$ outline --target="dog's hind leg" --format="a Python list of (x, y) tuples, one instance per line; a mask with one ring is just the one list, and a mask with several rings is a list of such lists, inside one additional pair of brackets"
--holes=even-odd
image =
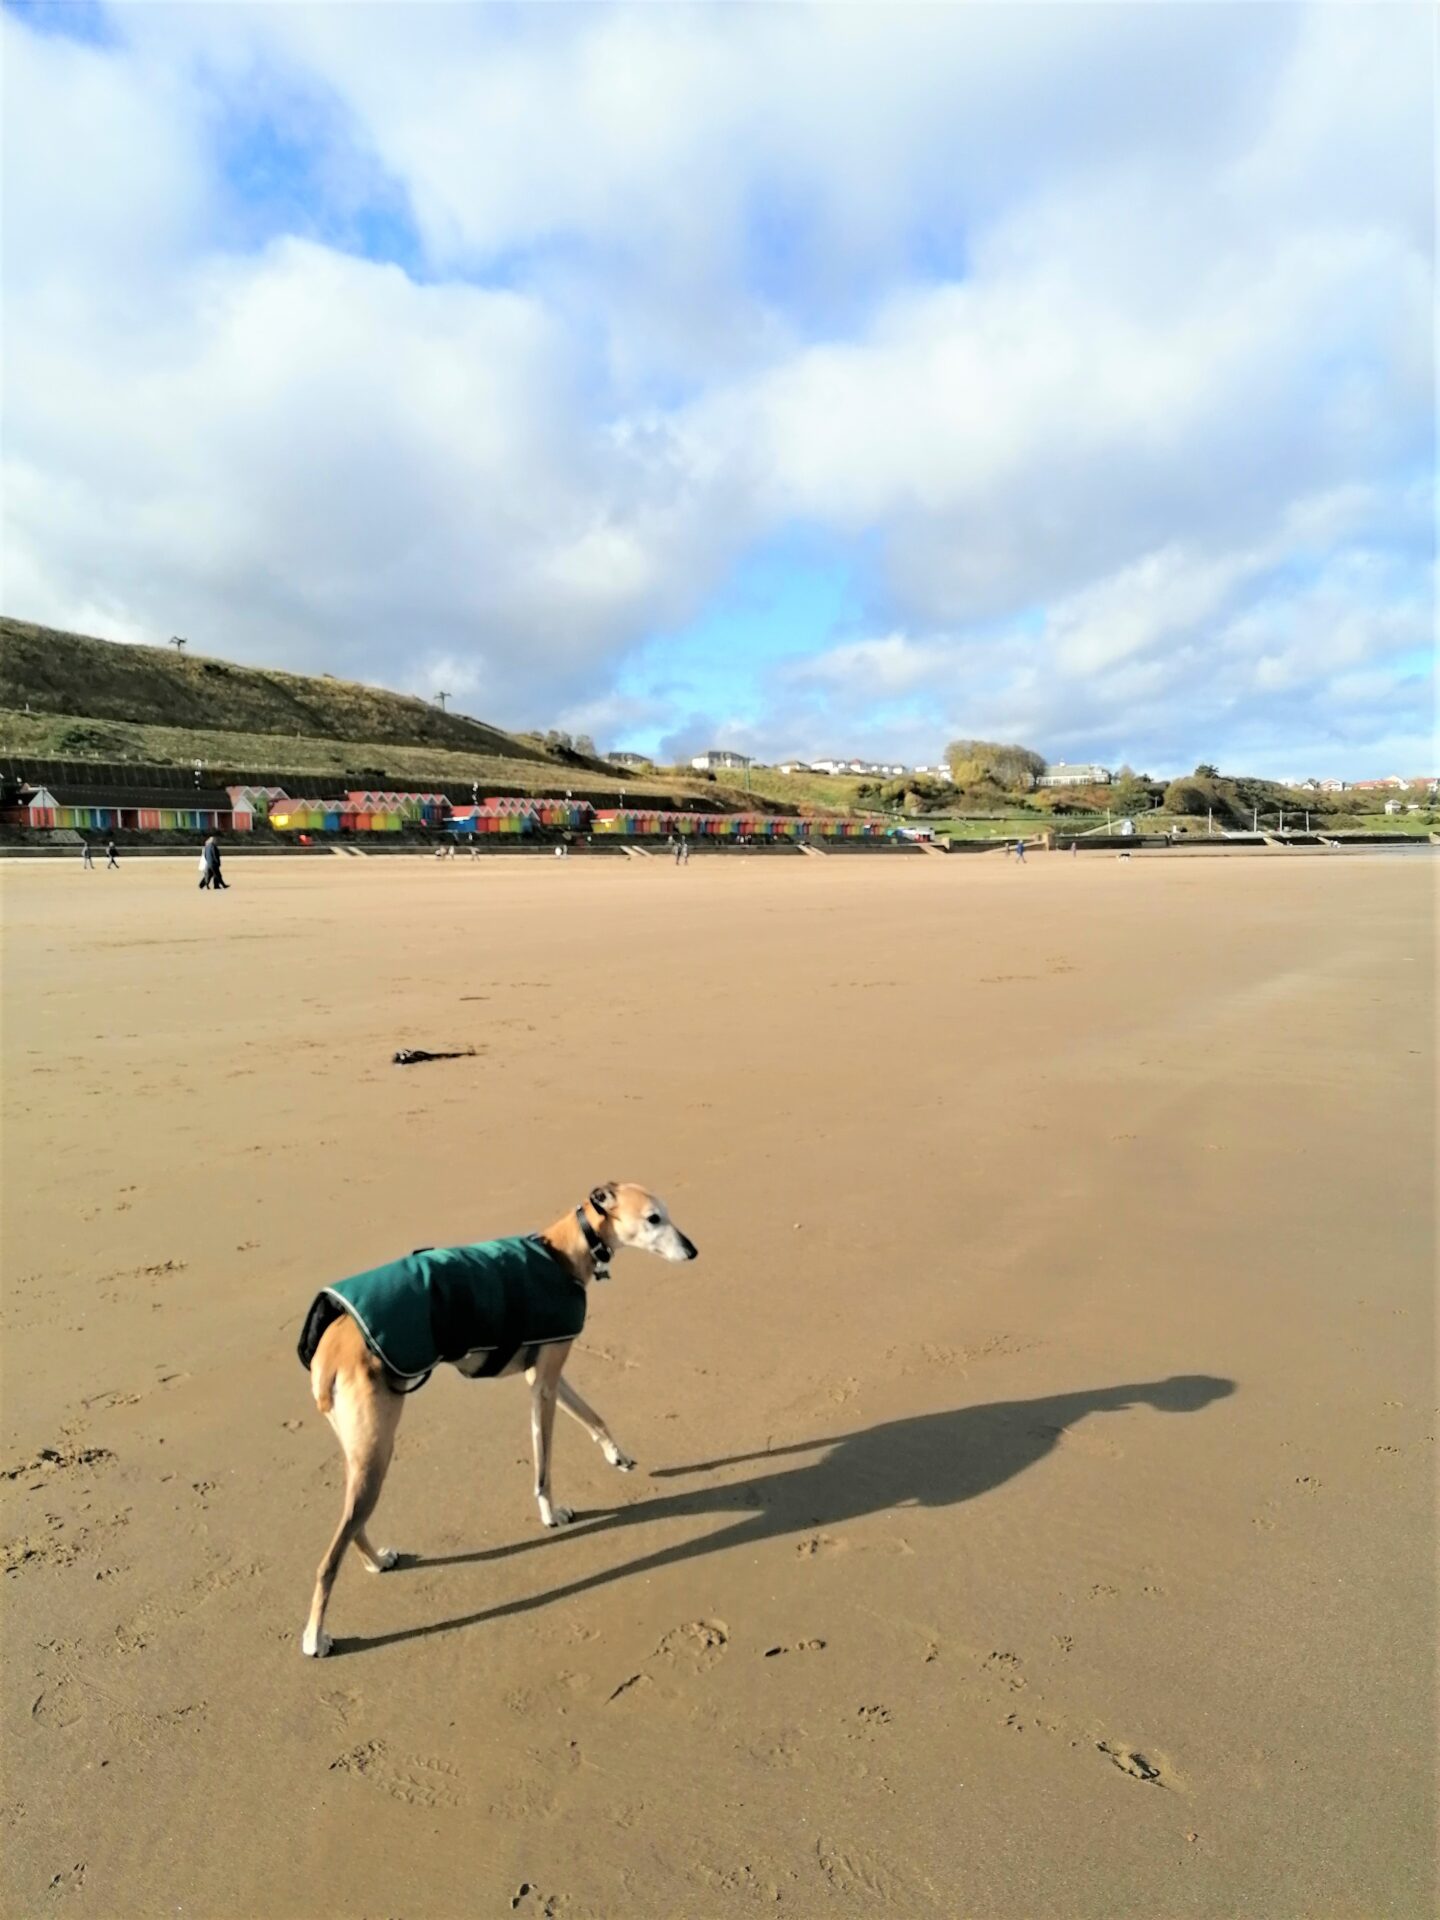
[[(403, 1407), (403, 1396), (392, 1391), (360, 1340), (360, 1353), (347, 1354), (331, 1366), (326, 1377), (328, 1406), (316, 1393), (340, 1442), (346, 1461), (345, 1497), (340, 1523), (318, 1568), (310, 1613), (302, 1640), (302, 1652), (319, 1658), (330, 1651), (331, 1641), (324, 1629), (325, 1613), (341, 1559), (352, 1541), (370, 1570), (378, 1572), (393, 1566), (397, 1557), (391, 1549), (374, 1550), (364, 1529), (377, 1503), (393, 1452), (394, 1439)], [(347, 1346), (349, 1339), (341, 1330), (354, 1324), (336, 1322), (321, 1341), (322, 1350), (333, 1333)], [(317, 1351), (315, 1366), (318, 1371), (322, 1355)]]
[(623, 1472), (633, 1471), (636, 1463), (615, 1441), (602, 1417), (581, 1396), (562, 1376), (556, 1381), (556, 1391), (559, 1405), (583, 1426), (590, 1436), (601, 1448), (607, 1463)]
[(571, 1342), (557, 1343), (540, 1348), (535, 1365), (527, 1369), (526, 1376), (531, 1389), (531, 1422), (535, 1472), (535, 1495), (542, 1524), (548, 1528), (567, 1525), (574, 1517), (573, 1510), (551, 1503), (551, 1460), (554, 1419), (559, 1379)]

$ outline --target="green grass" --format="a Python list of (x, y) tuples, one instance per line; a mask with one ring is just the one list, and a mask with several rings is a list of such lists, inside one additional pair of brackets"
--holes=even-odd
[[(1062, 833), (1097, 826), (1092, 816), (1070, 820), (1054, 820), (1050, 814), (1016, 814), (995, 820), (966, 820), (963, 815), (943, 820), (930, 814), (919, 814), (914, 818), (906, 818), (905, 826), (923, 826), (948, 839), (1028, 839), (1047, 830)], [(1104, 829), (1104, 815), (1097, 825)]]
[(131, 646), (0, 617), (0, 707), (53, 716), (84, 716), (89, 723), (114, 722), (195, 731), (316, 738), (438, 747), (512, 759), (551, 760), (543, 746), (425, 700), (326, 676), (307, 676), (270, 668), (245, 666), (163, 646)]
[(640, 777), (552, 761), (424, 746), (282, 734), (222, 732), (0, 710), (0, 754), (10, 758), (115, 761), (190, 768), (197, 759), (210, 768), (312, 774), (318, 789), (334, 787), (338, 775), (363, 772), (400, 787), (479, 782), (482, 790), (510, 788), (538, 794), (562, 794), (566, 788), (636, 801), (699, 798), (720, 809), (743, 807), (745, 797), (730, 788), (657, 774)]
[(1440, 830), (1440, 811), (1428, 810), (1419, 814), (1405, 814), (1387, 816), (1382, 813), (1318, 820), (1312, 816), (1312, 830), (1342, 838), (1346, 831), (1374, 833), (1381, 832), (1423, 837)]

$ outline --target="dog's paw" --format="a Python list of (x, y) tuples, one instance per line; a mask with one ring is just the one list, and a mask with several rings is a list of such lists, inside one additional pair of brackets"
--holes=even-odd
[(632, 1472), (637, 1463), (612, 1442), (606, 1442), (603, 1447), (604, 1457), (609, 1465), (622, 1472)]
[(400, 1557), (398, 1550), (388, 1547), (377, 1550), (373, 1564), (369, 1564), (369, 1571), (376, 1573), (381, 1573), (391, 1570), (398, 1564)]
[(575, 1519), (574, 1510), (567, 1507), (544, 1502), (540, 1506), (540, 1516), (543, 1524), (548, 1528), (555, 1528), (567, 1526)]
[(312, 1633), (308, 1627), (302, 1638), (302, 1653), (308, 1657), (323, 1658), (331, 1652), (333, 1644), (331, 1636), (324, 1632)]

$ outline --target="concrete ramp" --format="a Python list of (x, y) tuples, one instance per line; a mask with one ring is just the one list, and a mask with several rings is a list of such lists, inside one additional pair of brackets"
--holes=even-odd
[(653, 857), (648, 849), (627, 845), (622, 846), (622, 851), (627, 857), (641, 859)]
[(912, 842), (919, 847), (921, 851), (927, 854), (945, 856), (948, 850), (945, 846), (933, 841)]
[(802, 840), (796, 843), (800, 852), (805, 855), (816, 857), (828, 857), (823, 848)]

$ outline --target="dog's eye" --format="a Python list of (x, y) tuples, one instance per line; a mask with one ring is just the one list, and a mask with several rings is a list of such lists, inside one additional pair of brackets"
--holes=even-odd
[(652, 1213), (647, 1216), (647, 1224), (654, 1225), (660, 1224), (660, 1216), (656, 1213)]

